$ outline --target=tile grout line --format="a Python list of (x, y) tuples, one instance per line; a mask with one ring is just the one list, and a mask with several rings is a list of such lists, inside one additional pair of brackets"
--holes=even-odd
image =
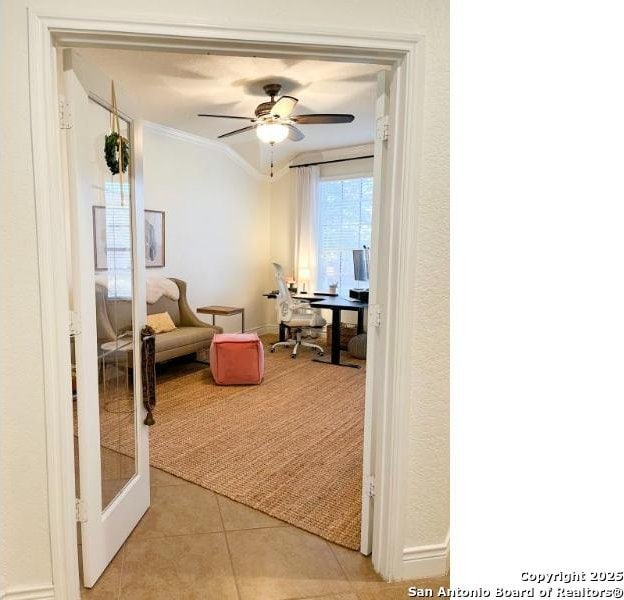
[[(190, 536), (201, 535), (208, 535), (227, 532), (231, 533), (238, 532), (255, 531), (290, 527), (299, 530), (301, 530), (295, 526), (285, 523), (282, 525), (268, 526), (233, 529), (225, 529), (222, 517), (221, 521), (223, 529), (213, 531), (195, 532), (176, 534), (165, 534), (157, 536), (138, 537), (137, 539), (132, 540), (130, 535), (125, 543), (145, 541), (159, 539)], [(326, 542), (328, 542), (316, 534), (311, 534), (321, 539)]]
[[(325, 593), (319, 595), (307, 596), (296, 596), (283, 599), (284, 600), (313, 600), (326, 598), (332, 596), (337, 596), (344, 594), (353, 593), (358, 600), (360, 598), (359, 594), (353, 585), (347, 574), (332, 548), (331, 543), (324, 539), (320, 538), (329, 548), (331, 554), (343, 575), (345, 580), (349, 585), (350, 592), (341, 592), (335, 593), (331, 591), (329, 595)], [(238, 530), (241, 531), (248, 531), (246, 530)]]
[(127, 539), (122, 546), (121, 553), (122, 551), (121, 562), (119, 579), (117, 596), (117, 600), (121, 600), (122, 591), (123, 587), (123, 576), (125, 560), (125, 556), (127, 549)]
[(227, 535), (221, 509), (219, 502), (218, 497), (215, 497), (216, 502), (220, 520), (222, 526), (222, 530), (225, 542), (231, 570), (238, 599), (238, 600), (242, 600), (234, 565)]
[(155, 540), (161, 540), (170, 538), (174, 538), (203, 535), (211, 535), (228, 532), (229, 533), (256, 531), (271, 529), (276, 529), (288, 527), (295, 527), (287, 525), (288, 526), (263, 527), (244, 529), (220, 530), (204, 532), (196, 532), (177, 534), (173, 534), (154, 536), (139, 537), (133, 540), (128, 537), (127, 543), (132, 543)]
[(330, 597), (335, 596), (339, 596), (344, 594), (348, 594), (352, 593), (359, 599), (358, 593), (354, 591), (352, 592), (331, 592), (328, 594), (324, 593), (319, 595), (309, 596), (303, 596), (289, 597), (280, 600), (323, 600)]
[(357, 598), (359, 598), (359, 594), (339, 559), (338, 558), (333, 548), (331, 543), (330, 543), (325, 540), (325, 542), (329, 548), (330, 551), (335, 560), (338, 564), (340, 569), (349, 585), (350, 588), (353, 592)]

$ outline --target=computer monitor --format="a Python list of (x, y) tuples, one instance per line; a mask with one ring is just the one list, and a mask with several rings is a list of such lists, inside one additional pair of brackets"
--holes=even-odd
[(367, 289), (365, 288), (359, 288), (359, 282), (368, 282), (369, 278), (369, 248), (363, 245), (363, 249), (353, 249), (354, 277), (356, 281), (356, 289)]

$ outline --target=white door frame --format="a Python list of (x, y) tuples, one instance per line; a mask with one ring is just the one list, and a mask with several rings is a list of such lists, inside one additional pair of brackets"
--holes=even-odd
[(368, 368), (380, 373), (384, 394), (376, 399), (374, 448), (375, 500), (372, 561), (377, 571), (388, 580), (401, 578), (407, 469), (410, 364), (408, 360), (414, 319), (408, 299), (412, 297), (415, 281), (413, 265), (419, 186), (422, 166), (421, 151), (422, 107), (424, 72), (424, 39), (420, 36), (397, 36), (373, 31), (309, 30), (275, 26), (258, 29), (182, 23), (151, 16), (119, 20), (86, 10), (54, 13), (29, 9), (29, 76), (44, 371), (44, 391), (47, 437), (48, 495), (54, 584), (58, 598), (76, 598), (78, 577), (74, 504), (75, 497), (69, 338), (67, 321), (58, 316), (68, 314), (65, 239), (58, 233), (65, 230), (62, 162), (54, 38), (62, 37), (64, 44), (140, 48), (267, 56), (293, 55), (309, 58), (390, 64), (395, 72), (390, 88), (388, 159), (383, 185), (384, 230), (380, 236), (389, 260), (391, 289), (378, 290), (382, 326), (389, 350), (386, 356), (371, 356)]

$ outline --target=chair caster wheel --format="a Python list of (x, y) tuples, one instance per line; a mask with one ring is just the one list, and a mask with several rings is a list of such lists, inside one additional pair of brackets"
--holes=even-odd
[(318, 352), (318, 356), (324, 356), (324, 352)]
[(270, 350), (271, 353), (274, 353), (275, 351), (274, 347), (273, 349), (272, 347)]
[(296, 359), (296, 355), (291, 355), (291, 359)]

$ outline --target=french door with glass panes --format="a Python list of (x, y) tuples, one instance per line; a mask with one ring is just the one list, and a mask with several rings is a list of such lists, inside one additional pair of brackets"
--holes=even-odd
[(68, 284), (71, 307), (77, 322), (72, 340), (72, 357), (75, 374), (75, 431), (78, 459), (77, 490), (81, 527), (82, 576), (85, 587), (93, 586), (149, 506), (149, 480), (148, 427), (143, 424), (144, 412), (142, 401), (140, 331), (145, 323), (144, 229), (141, 190), (141, 126), (124, 112), (123, 95), (119, 95), (118, 117), (121, 135), (129, 141), (130, 165), (122, 176), (112, 174), (105, 160), (103, 139), (110, 133), (113, 109), (110, 103), (111, 82), (92, 65), (87, 64), (75, 50), (63, 50), (63, 100), (70, 118), (64, 130), (67, 152), (70, 226), (69, 259), (71, 266)]

